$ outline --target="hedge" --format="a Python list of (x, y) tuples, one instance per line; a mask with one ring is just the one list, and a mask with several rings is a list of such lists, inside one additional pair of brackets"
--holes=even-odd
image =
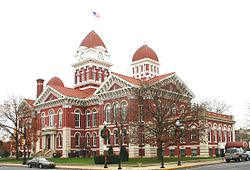
[[(117, 155), (108, 155), (108, 164), (118, 164), (120, 159), (119, 160), (119, 156)], [(105, 160), (104, 155), (99, 155), (101, 156), (94, 157), (94, 160), (95, 164), (104, 164), (104, 158)]]

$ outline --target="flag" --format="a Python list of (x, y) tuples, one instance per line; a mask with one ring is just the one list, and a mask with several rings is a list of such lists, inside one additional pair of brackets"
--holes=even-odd
[(100, 15), (94, 11), (92, 11), (93, 16), (94, 16), (98, 18), (100, 18)]

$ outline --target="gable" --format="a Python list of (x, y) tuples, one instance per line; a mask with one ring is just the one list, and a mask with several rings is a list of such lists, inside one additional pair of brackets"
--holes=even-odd
[(42, 104), (40, 103), (48, 102), (53, 100), (57, 100), (61, 98), (64, 98), (64, 95), (63, 95), (53, 88), (49, 86), (45, 86), (47, 87), (45, 89), (37, 99), (35, 102), (35, 105)]
[(171, 82), (172, 83), (166, 84), (163, 86), (162, 87), (163, 89), (169, 91), (177, 93), (181, 93), (180, 90), (176, 85), (177, 84), (175, 84)]
[(116, 73), (111, 73), (111, 74), (103, 83), (95, 92), (94, 94), (98, 94), (119, 89), (127, 88), (135, 86), (137, 86), (139, 80), (137, 80), (133, 78)]

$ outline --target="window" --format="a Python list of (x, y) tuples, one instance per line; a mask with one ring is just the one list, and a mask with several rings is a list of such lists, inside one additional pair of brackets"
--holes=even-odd
[(96, 146), (97, 144), (97, 137), (96, 133), (93, 133), (93, 146)]
[(90, 146), (91, 138), (89, 133), (86, 134), (87, 146)]
[(62, 115), (63, 113), (61, 109), (58, 111), (58, 127), (61, 128), (62, 126)]
[(186, 154), (185, 149), (180, 149), (180, 155), (183, 157), (185, 157)]
[(192, 149), (192, 156), (197, 156), (197, 149)]
[(117, 122), (118, 117), (118, 113), (119, 109), (118, 103), (116, 103), (113, 105), (114, 117), (114, 122)]
[(86, 80), (89, 80), (89, 72), (90, 71), (86, 72)]
[(170, 156), (175, 156), (175, 150), (174, 149), (170, 149)]
[(98, 74), (98, 79), (101, 83), (102, 79), (102, 73), (100, 71)]
[(79, 147), (80, 143), (80, 135), (81, 134), (77, 133), (75, 135), (75, 146), (78, 147)]
[(88, 109), (86, 112), (86, 126), (87, 128), (90, 127), (90, 121), (91, 123), (90, 115), (90, 111)]
[(212, 136), (211, 126), (210, 128), (209, 126), (208, 133), (208, 141), (211, 142)]
[(180, 114), (184, 114), (185, 112), (185, 107), (186, 106), (182, 105), (180, 107)]
[(95, 126), (93, 127), (97, 126), (97, 111), (94, 109), (92, 112), (92, 126)]
[(232, 139), (231, 132), (231, 128), (229, 128), (228, 135), (228, 141), (231, 142), (232, 141), (231, 137)]
[(110, 111), (111, 113), (111, 109), (110, 105), (107, 105), (105, 111), (106, 122), (109, 123), (111, 122), (111, 114)]
[(192, 125), (191, 128), (191, 140), (195, 141), (196, 139), (197, 141), (197, 130), (195, 125)]
[(86, 80), (85, 79), (84, 68), (82, 71), (82, 82)]
[(50, 110), (49, 113), (49, 126), (53, 127), (54, 125), (54, 110)]
[(80, 127), (80, 114), (81, 112), (78, 108), (75, 112), (75, 127)]
[(225, 128), (224, 131), (224, 142), (227, 142), (227, 132)]
[(220, 126), (219, 131), (219, 140), (217, 141), (222, 142), (222, 128)]
[(92, 80), (96, 80), (96, 72), (92, 72)]
[(45, 113), (43, 111), (42, 116), (41, 120), (42, 118), (41, 122), (43, 128), (45, 125)]
[(114, 132), (114, 145), (118, 145), (119, 143), (119, 132), (120, 131), (116, 130)]
[(128, 130), (124, 129), (122, 131), (122, 144), (126, 144), (127, 135), (127, 131)]
[(62, 145), (62, 136), (60, 132), (58, 135), (58, 147), (61, 147)]
[(125, 120), (126, 120), (127, 114), (127, 103), (126, 102), (122, 102), (121, 107), (121, 111), (122, 119)]
[(217, 140), (217, 129), (212, 130), (214, 131), (213, 138), (215, 143)]

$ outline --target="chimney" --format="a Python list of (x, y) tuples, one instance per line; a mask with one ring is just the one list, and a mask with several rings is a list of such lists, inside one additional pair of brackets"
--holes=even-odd
[(37, 79), (37, 98), (40, 96), (43, 91), (43, 86), (44, 80), (42, 79)]

